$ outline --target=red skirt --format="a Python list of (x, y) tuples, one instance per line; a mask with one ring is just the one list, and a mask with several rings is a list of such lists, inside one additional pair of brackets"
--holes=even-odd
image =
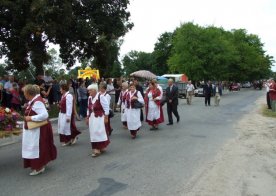
[(157, 119), (153, 121), (147, 120), (147, 116), (146, 118), (146, 121), (150, 126), (157, 125), (164, 122), (164, 118), (162, 106), (160, 106), (160, 117)]
[(71, 135), (69, 135), (59, 134), (60, 138), (60, 142), (65, 143), (67, 143), (73, 139), (78, 135), (82, 133), (81, 132), (77, 130), (75, 123), (75, 118), (73, 114), (72, 114), (70, 126), (71, 131)]
[(109, 138), (109, 134), (111, 129), (110, 128), (110, 120), (109, 123), (106, 123), (105, 126), (107, 137), (108, 138), (107, 141), (97, 142), (91, 142), (92, 149), (96, 149), (100, 150), (104, 149), (108, 146), (110, 142)]
[(96, 149), (101, 150), (105, 149), (109, 144), (110, 142), (109, 138), (107, 141), (99, 142), (91, 142), (92, 149)]
[(54, 143), (52, 127), (50, 121), (48, 124), (41, 127), (40, 130), (39, 149), (39, 158), (33, 159), (23, 159), (24, 161), (24, 168), (28, 168), (29, 167), (33, 170), (39, 170), (43, 167), (49, 162), (56, 159), (57, 155), (57, 151), (55, 146)]

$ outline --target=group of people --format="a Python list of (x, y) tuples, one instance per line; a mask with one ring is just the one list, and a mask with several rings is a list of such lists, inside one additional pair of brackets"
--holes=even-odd
[[(145, 120), (150, 126), (151, 131), (157, 130), (159, 124), (164, 122), (164, 118), (162, 106), (167, 102), (167, 111), (169, 121), (167, 125), (173, 125), (173, 118), (172, 114), (174, 114), (178, 123), (180, 119), (177, 109), (178, 101), (178, 88), (173, 84), (173, 80), (169, 79), (166, 91), (165, 89), (166, 96), (163, 98), (163, 89), (157, 84), (156, 80), (149, 81), (149, 85), (144, 94), (143, 88), (139, 85), (137, 80), (130, 82), (122, 82), (119, 97), (115, 108), (120, 108), (122, 126), (129, 130), (132, 139), (136, 139), (137, 133), (141, 127), (144, 116), (143, 111), (145, 109)], [(53, 132), (46, 105), (42, 95), (40, 86), (34, 84), (30, 84), (23, 87), (24, 96), (28, 102), (25, 109), (22, 144), (22, 156), (24, 160), (24, 168), (30, 167), (32, 171), (29, 175), (37, 175), (45, 171), (45, 166), (51, 161), (56, 159), (57, 155), (57, 150), (54, 143)], [(113, 129), (111, 128), (110, 121), (112, 110), (111, 99), (112, 101), (112, 93), (110, 96), (110, 86), (108, 92), (108, 83), (100, 82), (100, 84), (96, 83), (92, 83), (87, 86), (87, 107), (85, 121), (89, 128), (91, 146), (92, 150), (91, 157), (96, 157), (105, 152), (110, 142), (110, 136)], [(75, 123), (76, 115), (75, 111), (76, 103), (74, 94), (70, 92), (70, 86), (68, 83), (60, 84), (60, 89), (61, 97), (58, 103), (59, 108), (58, 125), (58, 132), (60, 141), (62, 146), (74, 145), (77, 141), (78, 137), (81, 133), (77, 128)]]
[(266, 92), (266, 95), (267, 105), (268, 109), (270, 109), (274, 112), (276, 112), (276, 84), (275, 79), (270, 79), (266, 82), (265, 83), (264, 85), (266, 89), (267, 94)]
[[(211, 106), (211, 97), (214, 96), (214, 104), (215, 106), (219, 106), (220, 101), (222, 94), (223, 87), (221, 83), (217, 82), (216, 82), (212, 84), (210, 80), (203, 85), (203, 94), (205, 98), (204, 100), (205, 106)], [(188, 81), (186, 88), (187, 92), (186, 91), (187, 104), (190, 105), (192, 104), (192, 98), (194, 94), (195, 88), (191, 81)]]
[(9, 108), (11, 108), (17, 111), (21, 111), (21, 106), (23, 94), (22, 90), (23, 83), (21, 82), (15, 82), (15, 80), (14, 76), (7, 76), (1, 77), (0, 75), (0, 106), (5, 106)]

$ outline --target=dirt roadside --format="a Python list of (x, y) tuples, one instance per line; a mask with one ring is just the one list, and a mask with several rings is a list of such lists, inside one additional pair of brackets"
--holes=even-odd
[(228, 142), (220, 151), (214, 160), (195, 174), (187, 185), (184, 187), (183, 196), (276, 196), (276, 119), (262, 116), (260, 111), (261, 105), (265, 103), (264, 97), (256, 101), (256, 108), (251, 113), (244, 116), (235, 127), (238, 135), (236, 138)]

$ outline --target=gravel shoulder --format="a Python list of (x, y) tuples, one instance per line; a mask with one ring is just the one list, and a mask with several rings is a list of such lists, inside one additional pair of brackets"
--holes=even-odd
[(261, 115), (260, 110), (261, 105), (264, 104), (265, 99), (261, 98), (254, 102), (256, 106), (252, 112), (244, 116), (235, 127), (238, 136), (234, 139), (230, 140), (220, 151), (214, 160), (205, 167), (200, 169), (191, 179), (184, 189), (183, 195), (188, 196), (212, 196), (220, 195), (231, 196), (235, 195), (248, 196), (269, 196), (276, 195), (276, 128), (276, 119), (265, 117)]

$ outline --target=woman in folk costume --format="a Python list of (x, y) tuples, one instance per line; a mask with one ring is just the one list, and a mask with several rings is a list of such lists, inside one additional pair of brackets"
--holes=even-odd
[(58, 132), (60, 137), (60, 141), (62, 144), (62, 146), (67, 146), (73, 144), (75, 144), (77, 140), (77, 135), (81, 134), (80, 133), (77, 129), (75, 124), (74, 107), (75, 107), (73, 103), (74, 103), (72, 94), (69, 93), (69, 88), (67, 84), (62, 84), (60, 87), (60, 91), (62, 95), (62, 97), (59, 103), (60, 113), (59, 112), (58, 123)]
[(157, 130), (158, 128), (158, 124), (164, 122), (163, 110), (162, 109), (161, 104), (162, 94), (160, 90), (157, 86), (157, 84), (153, 81), (149, 83), (149, 87), (146, 92), (145, 97), (146, 116), (146, 122), (151, 126), (150, 130)]
[[(108, 102), (109, 108), (111, 105), (110, 106), (111, 101), (112, 97), (111, 98), (110, 94), (107, 93), (107, 85), (104, 83), (100, 83), (99, 88), (99, 93), (104, 96), (105, 96)], [(110, 114), (108, 117), (108, 122), (105, 124), (106, 128), (107, 131), (109, 136), (111, 135), (113, 130), (110, 123)], [(110, 113), (110, 110), (109, 111)]]
[(128, 90), (128, 84), (127, 82), (123, 82), (122, 85), (122, 89), (120, 93), (119, 98), (117, 105), (120, 106), (121, 110), (121, 121), (125, 129), (126, 127), (127, 129), (127, 124), (126, 109), (126, 97)]
[[(34, 85), (26, 85), (24, 88), (24, 94), (25, 98), (29, 101), (25, 111), (25, 118), (24, 116), (25, 121), (23, 129), (22, 146), (22, 156), (24, 160), (24, 169), (29, 167), (33, 170), (29, 175), (37, 175), (45, 171), (45, 167), (47, 163), (51, 161), (56, 159), (57, 153), (56, 148), (54, 144), (52, 127), (50, 121), (48, 121), (48, 113), (44, 103), (43, 99), (39, 94), (39, 89)], [(44, 121), (47, 120), (48, 122), (47, 124), (37, 128), (29, 129), (27, 122), (35, 122)]]
[(132, 139), (135, 139), (137, 134), (137, 130), (138, 132), (140, 128), (142, 124), (141, 125), (140, 115), (141, 109), (139, 108), (134, 108), (134, 104), (135, 100), (136, 100), (141, 103), (144, 104), (144, 100), (140, 92), (141, 91), (137, 91), (135, 86), (132, 82), (132, 84), (130, 84), (129, 90), (126, 96), (126, 105), (127, 111), (126, 109), (127, 126), (130, 131)]
[(90, 138), (92, 149), (92, 157), (96, 157), (100, 155), (101, 153), (105, 151), (106, 147), (108, 146), (110, 142), (108, 136), (108, 132), (106, 128), (106, 124), (108, 123), (109, 108), (109, 104), (106, 96), (102, 95), (98, 92), (98, 85), (96, 84), (92, 84), (87, 87), (89, 94), (87, 115), (86, 122), (89, 126)]

